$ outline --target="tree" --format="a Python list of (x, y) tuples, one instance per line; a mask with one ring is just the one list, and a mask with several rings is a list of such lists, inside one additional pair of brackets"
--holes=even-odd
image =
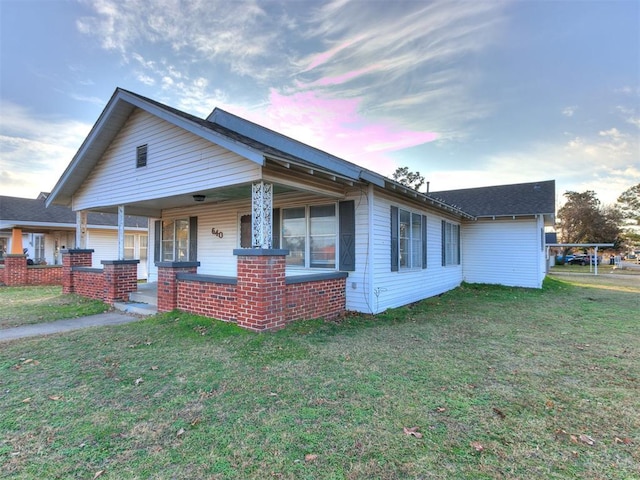
[(393, 174), (393, 179), (397, 181), (403, 185), (407, 186), (417, 191), (421, 188), (425, 181), (424, 177), (417, 171), (415, 172), (409, 171), (408, 167), (398, 167)]
[(636, 224), (640, 224), (640, 182), (625, 191), (618, 197), (617, 201), (620, 205), (620, 209), (624, 219), (634, 220)]
[(619, 244), (621, 231), (619, 226), (622, 218), (620, 211), (617, 207), (613, 206), (602, 207), (593, 190), (580, 193), (569, 191), (564, 194), (567, 199), (566, 203), (558, 212), (558, 217), (560, 221), (561, 238), (564, 243), (610, 243)]

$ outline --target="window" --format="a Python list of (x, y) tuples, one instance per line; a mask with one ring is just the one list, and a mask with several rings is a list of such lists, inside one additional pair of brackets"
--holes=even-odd
[(287, 257), (287, 266), (300, 266), (304, 267), (306, 264), (306, 259), (305, 255), (306, 251), (306, 211), (305, 207), (300, 207), (296, 208), (283, 209), (282, 222), (282, 244), (283, 248), (289, 250), (289, 254)]
[(177, 220), (164, 220), (162, 223), (162, 251), (161, 255), (162, 261), (184, 262), (189, 261), (189, 219), (179, 219)]
[(139, 251), (139, 258), (141, 262), (145, 262), (147, 260), (148, 250), (148, 235), (140, 235), (139, 240), (140, 244)]
[(392, 272), (401, 269), (426, 268), (426, 218), (419, 214), (413, 213), (396, 207), (392, 207)]
[(134, 259), (135, 253), (135, 239), (134, 235), (130, 234), (126, 234), (124, 237), (124, 259), (129, 260)]
[(288, 208), (282, 209), (282, 248), (289, 250), (287, 258), (287, 265), (311, 268), (336, 268), (336, 256), (338, 231), (335, 204), (315, 206)]
[(309, 210), (310, 224), (309, 228), (310, 260), (310, 268), (335, 268), (336, 256), (336, 218), (335, 205), (327, 205), (325, 206), (311, 206)]
[(136, 168), (138, 168), (143, 167), (147, 165), (147, 144), (143, 144), (145, 145), (138, 146), (136, 150)]
[(34, 262), (42, 262), (45, 258), (45, 246), (44, 235), (38, 234), (33, 236), (34, 254)]
[(442, 266), (453, 265), (460, 265), (460, 226), (442, 220)]

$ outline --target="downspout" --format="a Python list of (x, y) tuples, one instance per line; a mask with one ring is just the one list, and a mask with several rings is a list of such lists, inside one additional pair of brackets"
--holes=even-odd
[(372, 314), (376, 313), (374, 310), (374, 278), (375, 254), (374, 256), (375, 248), (373, 223), (374, 209), (374, 185), (370, 183), (368, 186), (367, 194), (368, 218), (368, 257), (367, 261), (368, 265), (367, 293), (365, 293), (368, 305)]

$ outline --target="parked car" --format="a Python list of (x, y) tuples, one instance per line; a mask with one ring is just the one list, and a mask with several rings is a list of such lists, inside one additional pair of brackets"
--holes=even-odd
[(558, 264), (564, 261), (565, 265), (566, 264), (570, 262), (574, 257), (574, 255), (572, 254), (566, 254), (568, 255), (564, 256), (564, 260), (562, 254), (558, 254), (556, 257), (557, 264)]
[(568, 262), (569, 264), (576, 265), (576, 264), (581, 265), (593, 265), (596, 261), (599, 266), (602, 262), (602, 257), (600, 256), (597, 257), (593, 255), (576, 255), (572, 260)]

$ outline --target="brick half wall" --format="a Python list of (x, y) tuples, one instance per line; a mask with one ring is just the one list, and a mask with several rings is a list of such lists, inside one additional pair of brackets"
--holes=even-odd
[(285, 306), (287, 323), (297, 320), (320, 318), (331, 320), (338, 318), (344, 314), (346, 309), (346, 285), (347, 273), (331, 273), (333, 274), (292, 277), (286, 279), (286, 295)]

